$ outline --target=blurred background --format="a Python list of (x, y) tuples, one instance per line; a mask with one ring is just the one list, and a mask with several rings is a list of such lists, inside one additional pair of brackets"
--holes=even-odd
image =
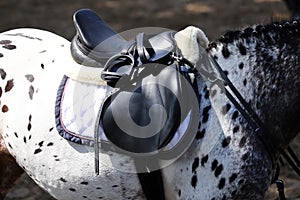
[[(75, 11), (82, 8), (88, 8), (92, 9), (97, 13), (114, 29), (119, 32), (134, 28), (147, 27), (153, 26), (179, 30), (189, 25), (197, 26), (204, 30), (210, 40), (214, 40), (221, 36), (226, 30), (232, 30), (242, 28), (248, 25), (259, 24), (265, 24), (271, 22), (289, 18), (290, 14), (287, 9), (285, 4), (280, 0), (173, 0), (136, 0), (132, 1), (118, 0), (8, 0), (0, 0), (0, 32), (19, 27), (33, 27), (51, 31), (70, 40), (76, 32), (73, 26), (72, 16)], [(49, 195), (42, 191), (27, 175), (23, 175), (21, 179), (17, 182), (17, 186), (9, 193), (5, 200), (48, 200), (52, 199)], [(293, 200), (300, 199), (300, 180), (286, 164), (282, 169), (282, 178), (286, 184), (286, 197)], [(269, 190), (266, 199), (271, 200), (279, 199), (275, 188), (273, 185)], [(292, 143), (296, 148), (297, 155), (300, 155), (300, 136)]]

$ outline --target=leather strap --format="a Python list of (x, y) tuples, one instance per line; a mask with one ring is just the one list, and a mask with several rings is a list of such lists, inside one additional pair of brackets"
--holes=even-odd
[(145, 63), (149, 61), (149, 59), (153, 57), (155, 53), (155, 50), (154, 52), (153, 48), (148, 39), (145, 39), (144, 34), (145, 33), (139, 33), (136, 37), (136, 45), (138, 54), (140, 59), (142, 63)]
[[(142, 188), (147, 200), (165, 200), (165, 198), (163, 182), (161, 170), (157, 170), (155, 171), (140, 173), (138, 173), (138, 177)], [(136, 168), (140, 171), (147, 171), (147, 166), (145, 166), (144, 159), (146, 158), (134, 158)], [(151, 165), (157, 165), (158, 167), (159, 163), (158, 160), (154, 159), (151, 160)]]
[[(273, 145), (268, 142), (270, 138), (270, 133), (268, 129), (264, 125), (258, 116), (248, 103), (245, 100), (231, 82), (226, 75), (217, 62), (210, 53), (209, 56), (210, 60), (214, 66), (217, 70), (224, 82), (225, 86), (228, 86), (235, 96), (235, 97), (224, 87), (226, 95), (230, 100), (236, 107), (243, 116), (254, 130), (256, 134), (265, 147), (270, 157), (272, 162), (273, 168), (275, 168), (276, 163), (275, 159), (272, 155), (271, 152), (276, 150), (277, 148), (281, 154), (297, 174), (300, 176), (300, 162), (296, 155), (293, 151), (289, 145), (287, 149), (288, 153), (281, 147), (276, 147)], [(237, 98), (239, 102), (236, 101)]]
[[(267, 129), (261, 121), (257, 115), (234, 86), (215, 59), (213, 57), (210, 53), (209, 55), (210, 61), (211, 61), (222, 79), (223, 79), (225, 86), (221, 86), (225, 91), (225, 93), (228, 98), (235, 106), (250, 125), (253, 129), (255, 133), (260, 140), (266, 148), (267, 151), (270, 157), (273, 167), (274, 169), (275, 167), (275, 159), (272, 155), (271, 152), (275, 150), (275, 146), (270, 144), (268, 138), (269, 140), (270, 135)], [(225, 87), (228, 86), (231, 91), (231, 92)]]

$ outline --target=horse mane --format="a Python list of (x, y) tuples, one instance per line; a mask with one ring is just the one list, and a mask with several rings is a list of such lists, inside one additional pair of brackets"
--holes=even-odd
[(288, 39), (291, 43), (293, 39), (300, 39), (300, 20), (295, 20), (289, 21), (285, 20), (287, 21), (274, 22), (270, 24), (264, 25), (258, 24), (260, 25), (248, 26), (241, 30), (228, 31), (214, 42), (211, 42), (208, 46), (207, 51), (217, 47), (217, 44), (222, 44), (226, 46), (236, 43), (240, 43), (247, 44), (255, 42), (259, 42), (269, 46), (280, 43), (284, 43), (288, 41)]

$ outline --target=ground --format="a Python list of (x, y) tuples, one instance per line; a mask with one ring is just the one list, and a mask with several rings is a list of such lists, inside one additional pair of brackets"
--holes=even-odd
[[(56, 33), (70, 40), (73, 36), (75, 30), (72, 23), (72, 15), (77, 9), (84, 8), (90, 8), (94, 10), (108, 23), (117, 31), (123, 31), (140, 27), (162, 27), (175, 30), (179, 30), (189, 25), (194, 25), (203, 29), (206, 33), (210, 40), (214, 40), (227, 30), (237, 29), (248, 25), (260, 23), (264, 24), (269, 22), (288, 18), (289, 14), (283, 2), (279, 0), (209, 0), (150, 0), (152, 1), (142, 0), (129, 1), (115, 0), (98, 1), (92, 0), (66, 0), (62, 1), (56, 0), (11, 0), (7, 1), (0, 1), (0, 32), (18, 27), (33, 27), (48, 30)], [(18, 182), (17, 186), (8, 194), (6, 200), (13, 200), (20, 199), (24, 200), (53, 199), (40, 189), (25, 174)], [(282, 170), (282, 177), (286, 182), (286, 192), (288, 199), (300, 199), (300, 181), (286, 164)], [(273, 186), (269, 191), (266, 199), (273, 200), (277, 198), (276, 190)], [(292, 145), (297, 147), (296, 151), (300, 156), (300, 135)]]

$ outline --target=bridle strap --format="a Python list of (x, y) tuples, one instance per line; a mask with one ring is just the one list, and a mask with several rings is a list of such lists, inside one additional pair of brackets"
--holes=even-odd
[[(228, 98), (235, 106), (254, 130), (257, 136), (266, 148), (267, 151), (271, 159), (272, 164), (274, 169), (276, 163), (275, 158), (271, 155), (272, 149), (274, 152), (277, 148), (281, 154), (297, 174), (300, 176), (300, 162), (296, 155), (293, 151), (289, 145), (287, 150), (290, 155), (287, 154), (283, 148), (279, 146), (280, 147), (274, 148), (276, 147), (268, 142), (270, 136), (269, 131), (264, 125), (256, 113), (251, 107), (245, 100), (239, 92), (234, 86), (220, 66), (211, 53), (208, 54), (209, 59), (217, 70), (217, 72), (223, 80), (215, 83), (224, 83), (224, 87), (219, 85), (220, 89), (224, 88), (225, 93)], [(227, 90), (227, 85), (232, 92), (232, 93)]]
[[(260, 119), (255, 112), (242, 96), (229, 79), (218, 63), (213, 57), (210, 53), (209, 58), (213, 65), (217, 70), (220, 76), (223, 80), (224, 86), (219, 86), (224, 89), (225, 94), (250, 125), (252, 127), (259, 139), (263, 144), (265, 146), (268, 153), (271, 159), (271, 161), (274, 168), (275, 166), (275, 158), (271, 155), (271, 150), (275, 150), (275, 147), (267, 142), (270, 135), (269, 135), (267, 130), (264, 126)], [(227, 85), (231, 91), (231, 92), (227, 89)]]
[(300, 164), (299, 160), (289, 145), (287, 149), (287, 150), (290, 155), (289, 155), (281, 148), (280, 147), (280, 152), (281, 154), (289, 164), (292, 168), (297, 174), (300, 178)]

